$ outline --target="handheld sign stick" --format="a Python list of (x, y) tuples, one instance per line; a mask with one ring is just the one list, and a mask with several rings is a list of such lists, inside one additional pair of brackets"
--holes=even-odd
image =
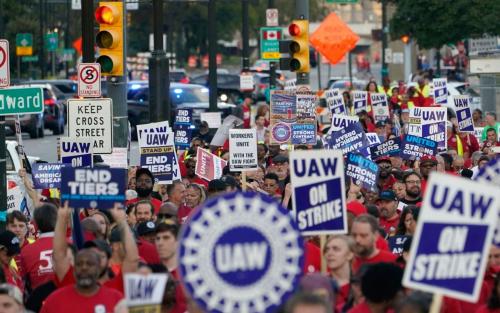
[(325, 259), (324, 253), (326, 244), (326, 239), (327, 239), (326, 235), (320, 235), (320, 244), (321, 262), (321, 273), (327, 274), (327, 263)]
[(443, 299), (443, 295), (438, 293), (435, 293), (433, 296), (433, 300), (430, 309), (429, 313), (439, 313), (441, 310), (442, 303)]

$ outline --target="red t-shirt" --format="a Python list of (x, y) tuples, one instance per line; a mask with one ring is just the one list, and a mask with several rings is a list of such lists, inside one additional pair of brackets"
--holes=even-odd
[(191, 213), (193, 209), (185, 205), (183, 205), (179, 207), (177, 213), (177, 218), (180, 224), (184, 224), (188, 218)]
[[(19, 275), (22, 277), (25, 275), (25, 272), (23, 268), (22, 267), (21, 258), (21, 254), (17, 254), (14, 258), (14, 260), (16, 264)], [(29, 239), (25, 239), (21, 247), (21, 253), (26, 246), (30, 244), (31, 243), (27, 240)]]
[[(155, 215), (158, 215), (160, 208), (162, 204), (162, 201), (152, 197), (152, 198), (148, 200), (151, 201), (152, 204), (154, 208), (154, 211)], [(129, 199), (126, 203), (127, 205), (129, 204), (133, 204), (138, 202), (143, 199), (135, 198), (130, 200)]]
[(357, 273), (361, 266), (365, 264), (370, 264), (383, 262), (394, 263), (396, 262), (397, 256), (388, 251), (383, 250), (379, 250), (379, 253), (374, 256), (375, 257), (369, 258), (363, 258), (355, 257), (354, 262), (353, 260), (352, 268), (354, 273)]
[(115, 290), (105, 287), (100, 287), (97, 293), (91, 296), (85, 296), (78, 293), (74, 285), (72, 285), (57, 290), (48, 297), (42, 306), (41, 313), (58, 313), (62, 312), (81, 313), (110, 313), (114, 312), (114, 308), (116, 305), (123, 297), (121, 293)]
[(52, 262), (53, 240), (54, 232), (41, 234), (38, 240), (22, 249), (21, 254), (21, 267), (23, 268), (24, 274), (28, 277), (32, 289), (35, 289), (39, 286), (51, 280), (54, 275)]
[(341, 286), (340, 286), (339, 290), (336, 296), (335, 303), (335, 312), (342, 312), (342, 310), (349, 298), (350, 288), (350, 284), (346, 284)]
[(137, 243), (139, 256), (147, 263), (150, 264), (159, 264), (160, 262), (159, 256), (155, 246), (149, 242), (143, 239), (138, 239), (138, 245)]
[(187, 302), (186, 297), (184, 291), (180, 282), (180, 277), (178, 272), (177, 269), (173, 269), (175, 270), (170, 271), (170, 273), (176, 282), (175, 293), (176, 302), (170, 313), (185, 313), (187, 310)]
[(372, 313), (372, 312), (368, 305), (364, 302), (363, 302), (359, 304), (358, 304), (348, 311), (346, 312), (351, 313)]
[(303, 273), (307, 274), (308, 273), (320, 272), (321, 270), (321, 251), (319, 247), (313, 243), (307, 241), (304, 246), (305, 247), (304, 252), (304, 258)]
[(21, 291), (22, 292), (24, 292), (24, 284), (22, 279), (18, 272), (13, 267), (7, 266), (3, 266), (3, 271), (5, 276), (6, 282), (7, 283), (18, 287)]
[(390, 232), (391, 234), (390, 228), (391, 230), (391, 226), (394, 230), (395, 233), (397, 230), (400, 218), (400, 216), (399, 212), (396, 212), (396, 215), (390, 219), (388, 220), (382, 217), (379, 218), (379, 224), (389, 236)]
[[(60, 288), (76, 285), (76, 280), (74, 276), (74, 269), (72, 265), (66, 273), (62, 280), (58, 280), (56, 275), (54, 275), (54, 279), (55, 285)], [(124, 293), (123, 273), (120, 270), (120, 273), (102, 284), (105, 287), (109, 288), (114, 289), (122, 294)]]
[(500, 313), (500, 309), (489, 309), (486, 304), (478, 308), (475, 312), (476, 313)]
[(378, 236), (376, 242), (376, 248), (380, 250), (390, 251), (390, 248), (388, 243), (382, 236)]

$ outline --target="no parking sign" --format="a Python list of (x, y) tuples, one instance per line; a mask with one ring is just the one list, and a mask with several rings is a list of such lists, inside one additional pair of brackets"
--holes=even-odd
[(101, 75), (100, 64), (96, 63), (79, 63), (78, 66), (78, 97), (101, 97)]
[(179, 248), (180, 272), (185, 288), (206, 312), (274, 312), (279, 305), (285, 302), (287, 298), (294, 290), (302, 273), (303, 251), (302, 239), (292, 218), (283, 207), (273, 199), (260, 193), (238, 192), (223, 195), (211, 199), (193, 212), (188, 224), (185, 224), (179, 239)]

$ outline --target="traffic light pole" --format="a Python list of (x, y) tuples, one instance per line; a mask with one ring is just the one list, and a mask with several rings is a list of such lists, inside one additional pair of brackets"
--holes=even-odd
[[(309, 20), (309, 0), (296, 0), (296, 8), (295, 12), (296, 18)], [(310, 82), (309, 77), (309, 72), (303, 73), (301, 73), (297, 72), (296, 77), (296, 84), (299, 85), (309, 85)]]
[[(0, 231), (4, 231), (6, 224), (6, 218), (2, 218), (7, 212), (7, 188), (6, 165), (6, 144), (5, 117), (0, 115), (0, 185), (5, 187), (0, 188), (0, 213), (2, 217), (0, 220)], [(0, 1), (0, 38), (4, 38), (5, 34), (3, 19), (4, 10), (2, 1)]]
[[(270, 84), (269, 89), (272, 90), (276, 89), (276, 73), (277, 63), (272, 61), (271, 60), (269, 68), (270, 74), (269, 72), (270, 78)], [(274, 0), (268, 0), (268, 8), (271, 9), (275, 8), (275, 5)]]
[(248, 0), (242, 0), (242, 70), (243, 72), (247, 72), (250, 67), (249, 52), (249, 16), (249, 4)]
[(149, 61), (149, 95), (150, 117), (150, 122), (170, 121), (171, 115), (171, 110), (169, 98), (170, 93), (169, 70), (168, 60), (164, 49), (163, 36), (163, 0), (153, 0), (153, 26), (154, 50)]
[(218, 110), (217, 104), (218, 100), (217, 89), (217, 72), (216, 55), (217, 51), (216, 18), (216, 0), (208, 0), (208, 43), (209, 65), (209, 112), (217, 112)]
[(93, 0), (81, 0), (82, 10), (82, 46), (82, 63), (94, 63), (94, 15)]
[(385, 53), (388, 46), (387, 33), (387, 0), (383, 0), (381, 1), (382, 5), (382, 68), (381, 73), (382, 79), (387, 76), (389, 75), (388, 70), (388, 66), (385, 60)]

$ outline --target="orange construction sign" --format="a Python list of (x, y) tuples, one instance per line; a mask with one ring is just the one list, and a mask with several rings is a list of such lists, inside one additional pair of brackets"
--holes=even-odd
[(310, 41), (311, 45), (327, 59), (332, 64), (336, 64), (344, 57), (346, 53), (353, 49), (360, 38), (349, 28), (347, 24), (342, 21), (335, 13), (330, 13), (315, 32), (310, 37)]

